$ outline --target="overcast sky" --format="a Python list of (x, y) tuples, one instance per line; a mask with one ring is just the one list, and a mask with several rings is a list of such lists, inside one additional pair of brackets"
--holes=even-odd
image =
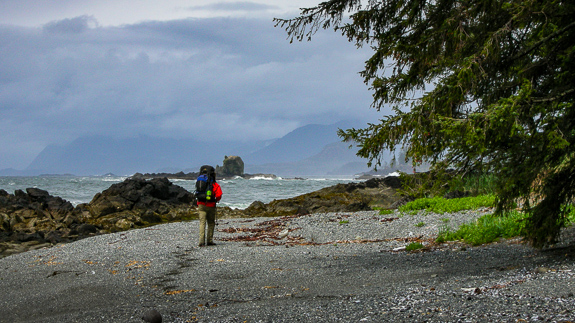
[(0, 0), (0, 169), (9, 168), (24, 169), (40, 151), (50, 144), (64, 144), (84, 135), (99, 134), (122, 137), (143, 135), (176, 138), (194, 138), (208, 131), (215, 139), (267, 139), (280, 137), (300, 126), (311, 123), (329, 124), (346, 119), (373, 121), (380, 116), (369, 106), (373, 97), (358, 74), (369, 55), (367, 49), (358, 50), (341, 35), (332, 31), (321, 32), (310, 42), (290, 43), (284, 30), (274, 27), (273, 17), (291, 18), (298, 14), (298, 8), (315, 6), (320, 1), (308, 0), (201, 1), (195, 0)]

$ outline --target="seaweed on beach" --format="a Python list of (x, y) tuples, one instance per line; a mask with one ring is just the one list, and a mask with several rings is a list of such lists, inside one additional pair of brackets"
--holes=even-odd
[[(219, 232), (223, 232), (231, 234), (238, 233), (246, 233), (248, 234), (222, 238), (219, 240), (226, 241), (245, 242), (247, 246), (267, 246), (284, 245), (288, 246), (303, 245), (310, 246), (330, 245), (360, 243), (373, 243), (393, 241), (407, 242), (426, 242), (429, 244), (433, 244), (433, 239), (423, 239), (423, 236), (403, 238), (405, 237), (381, 239), (359, 239), (339, 240), (324, 242), (309, 241), (300, 236), (291, 236), (289, 233), (302, 229), (301, 227), (289, 228), (289, 221), (302, 215), (295, 215), (291, 216), (286, 216), (271, 220), (261, 222), (254, 225), (256, 227), (230, 227), (222, 229), (218, 229)], [(387, 221), (392, 221), (399, 218), (391, 218)], [(253, 245), (252, 242), (259, 242)], [(341, 215), (338, 219), (342, 219)]]
[(250, 234), (220, 239), (224, 241), (249, 242), (259, 241), (267, 243), (269, 245), (277, 245), (286, 244), (285, 242), (277, 242), (285, 238), (288, 244), (295, 244), (304, 238), (299, 237), (289, 236), (289, 233), (300, 229), (302, 228), (287, 228), (287, 223), (292, 219), (299, 217), (300, 215), (295, 215), (291, 216), (286, 216), (271, 220), (270, 220), (255, 224), (256, 228), (235, 227), (231, 227), (223, 229), (219, 229), (220, 232), (232, 233), (245, 232)]

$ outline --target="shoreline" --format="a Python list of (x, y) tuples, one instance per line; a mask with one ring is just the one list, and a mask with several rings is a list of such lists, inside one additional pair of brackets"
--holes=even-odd
[[(36, 188), (27, 188), (26, 192), (19, 190), (12, 194), (0, 189), (0, 219), (3, 229), (0, 239), (0, 257), (63, 242), (69, 242), (96, 235), (147, 227), (157, 224), (197, 219), (194, 205), (195, 197), (184, 187), (174, 184), (166, 178), (148, 180), (142, 179), (127, 179), (95, 194), (90, 203), (74, 206), (69, 202), (44, 190)], [(367, 210), (369, 204), (388, 207), (396, 200), (394, 186), (398, 184), (392, 180), (340, 184), (330, 186), (320, 182), (316, 191), (312, 190), (315, 184), (304, 185), (310, 192), (291, 198), (275, 199), (267, 204), (257, 201), (242, 209), (220, 206), (218, 214), (224, 217), (246, 217), (263, 216), (267, 217), (318, 212)], [(252, 198), (261, 197), (249, 190)]]
[[(31, 251), (0, 259), (0, 287), (4, 292), (0, 297), (2, 317), (9, 322), (142, 322), (141, 315), (154, 308), (164, 317), (163, 322), (212, 321), (226, 322), (355, 321), (377, 322), (382, 321), (508, 321), (544, 319), (567, 322), (575, 317), (575, 266), (574, 235), (568, 235), (565, 244), (548, 250), (535, 250), (514, 239), (477, 247), (456, 243), (429, 246), (425, 251), (409, 252), (399, 249), (413, 239), (428, 241), (436, 234), (443, 219), (449, 217), (449, 222), (472, 220), (483, 213), (470, 211), (455, 214), (379, 215), (373, 211), (316, 214), (281, 218), (219, 219), (213, 247), (197, 248), (197, 221), (162, 224), (152, 227), (96, 236), (56, 247)], [(427, 223), (422, 228), (414, 225), (421, 222)], [(287, 229), (288, 235), (276, 240)]]

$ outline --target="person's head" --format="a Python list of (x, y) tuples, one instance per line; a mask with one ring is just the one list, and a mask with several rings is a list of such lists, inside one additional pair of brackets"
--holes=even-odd
[(200, 175), (208, 174), (214, 172), (214, 170), (212, 166), (208, 165), (205, 165), (200, 168)]
[(208, 175), (214, 180), (216, 179), (216, 175), (215, 170), (212, 166), (209, 165), (205, 165), (201, 167), (200, 171), (200, 175)]

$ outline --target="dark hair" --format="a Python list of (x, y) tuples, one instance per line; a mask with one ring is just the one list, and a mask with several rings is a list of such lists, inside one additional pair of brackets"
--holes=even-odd
[(216, 174), (215, 170), (212, 166), (208, 165), (205, 165), (200, 168), (200, 175), (205, 175), (203, 174), (209, 175), (215, 182), (216, 178)]

